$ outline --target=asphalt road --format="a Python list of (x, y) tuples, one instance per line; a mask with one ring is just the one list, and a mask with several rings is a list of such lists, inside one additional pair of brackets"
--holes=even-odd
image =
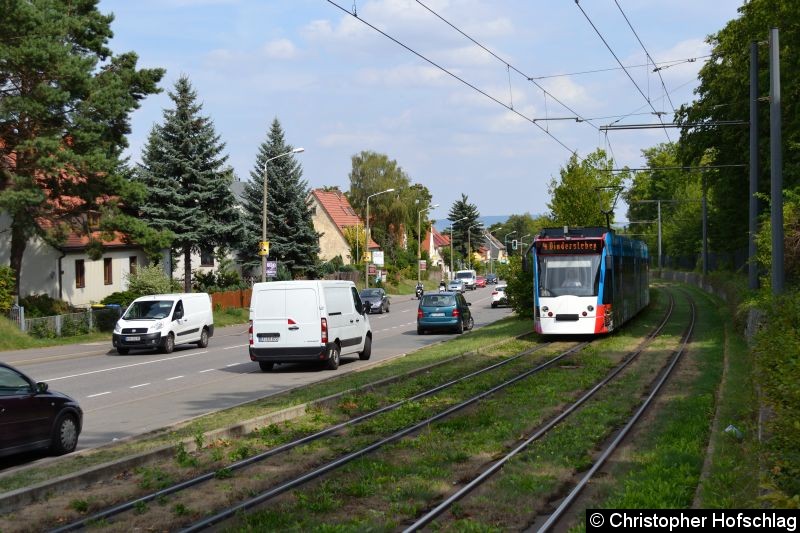
[[(372, 362), (394, 357), (453, 336), (453, 334), (427, 334), (419, 337), (416, 332), (416, 312), (418, 301), (410, 296), (392, 297), (389, 313), (369, 315), (374, 337), (371, 361), (361, 361), (356, 357), (343, 357), (338, 371), (329, 371), (316, 364), (281, 364), (268, 374), (261, 372), (257, 363), (250, 362), (248, 352), (248, 329), (247, 325), (218, 328), (206, 349), (198, 349), (195, 345), (178, 346), (172, 354), (137, 352), (123, 356), (116, 353), (109, 342), (72, 345), (42, 349), (0, 352), (0, 360), (17, 367), (37, 381), (46, 381), (52, 389), (66, 393), (78, 400), (84, 410), (84, 426), (77, 449), (91, 448), (173, 424), (188, 419), (327, 378), (337, 373), (349, 372)], [(471, 305), (476, 329), (511, 314), (508, 308), (491, 309), (491, 286), (464, 294)]]

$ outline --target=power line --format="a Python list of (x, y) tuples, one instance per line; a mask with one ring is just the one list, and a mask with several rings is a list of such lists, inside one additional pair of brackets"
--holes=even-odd
[[(638, 41), (644, 51), (646, 56), (655, 67), (655, 63), (639, 36), (633, 27), (630, 21), (617, 0), (614, 0), (620, 12)], [(655, 69), (655, 71), (658, 75), (663, 88), (674, 114), (675, 110), (675, 107), (668, 93), (662, 76), (661, 75), (661, 69)]]
[(526, 78), (526, 80), (530, 81), (546, 95), (550, 97), (566, 109), (574, 114), (583, 121), (596, 129), (598, 128), (587, 119), (583, 119), (580, 114), (571, 108), (545, 89), (532, 78), (515, 67), (469, 35), (422, 2), (421, 0), (416, 0), (416, 2), (453, 29), (491, 55), (496, 59), (502, 63), (509, 69), (513, 70), (520, 75)]
[(606, 172), (648, 172), (666, 170), (681, 170), (685, 171), (706, 170), (721, 168), (738, 168), (748, 166), (745, 164), (718, 164), (716, 165), (688, 166), (675, 166), (653, 167), (629, 168), (603, 169), (596, 169)]
[(577, 150), (570, 148), (559, 139), (552, 134), (531, 118), (513, 108), (494, 97), (450, 71), (403, 43), (368, 22), (362, 18), (355, 15), (332, 0), (326, 0), (332, 5), (361, 22), (415, 55), (421, 59), (449, 75), (472, 89), (476, 91), (524, 119), (530, 122), (568, 151), (573, 154), (577, 154)]
[(716, 121), (689, 123), (664, 123), (662, 120), (661, 124), (634, 124), (601, 126), (599, 129), (602, 131), (623, 130), (651, 129), (674, 128), (687, 128), (711, 126), (747, 125), (750, 122), (742, 120), (726, 120), (722, 121)]
[[(710, 57), (712, 56), (709, 54), (684, 59), (663, 61), (658, 63), (652, 63), (632, 65), (629, 65), (625, 68), (636, 68), (647, 67), (651, 64), (655, 66), (652, 72), (657, 72), (681, 64), (694, 62), (698, 59)], [(538, 80), (562, 77), (566, 77), (590, 74), (613, 71), (622, 70), (622, 67), (610, 67), (607, 68), (566, 73), (549, 75), (537, 76), (529, 79), (534, 80)]]
[[(609, 125), (612, 125), (618, 122), (627, 117), (635, 115), (640, 111), (646, 107), (648, 107), (648, 103), (639, 107), (630, 113), (622, 116), (618, 119)], [(671, 94), (691, 83), (695, 82), (697, 80), (693, 78), (677, 86), (670, 91)], [(656, 112), (657, 115), (660, 112)]]
[[(575, 0), (575, 4), (595, 31), (609, 51), (634, 85), (639, 92), (654, 112), (658, 113), (656, 109), (653, 106), (650, 100), (644, 93), (623, 64), (605, 39), (602, 34), (585, 11), (580, 5), (579, 0)], [(664, 131), (670, 144), (672, 142), (666, 129)]]

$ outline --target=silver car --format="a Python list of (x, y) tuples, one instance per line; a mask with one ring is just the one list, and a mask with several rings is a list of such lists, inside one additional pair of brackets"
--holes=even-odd
[(448, 287), (448, 291), (452, 291), (457, 292), (464, 293), (466, 289), (466, 286), (463, 280), (459, 279), (454, 279), (449, 282)]

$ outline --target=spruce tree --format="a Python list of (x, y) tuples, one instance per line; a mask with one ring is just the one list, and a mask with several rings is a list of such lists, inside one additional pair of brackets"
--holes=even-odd
[[(272, 159), (267, 165), (267, 240), (270, 244), (268, 259), (279, 261), (279, 274), (293, 278), (314, 276), (319, 251), (319, 234), (314, 230), (308, 200), (310, 190), (306, 181), (302, 179), (302, 168), (293, 154)], [(294, 148), (285, 142), (284, 133), (276, 117), (272, 123), (266, 139), (260, 146), (253, 169), (250, 173), (251, 180), (245, 185), (243, 196), (244, 211), (250, 215), (244, 219), (245, 237), (239, 249), (239, 258), (244, 267), (255, 270), (260, 274), (261, 259), (258, 253), (262, 232), (264, 165), (268, 159), (290, 152)]]
[(176, 83), (174, 92), (169, 93), (175, 107), (164, 111), (164, 122), (152, 129), (139, 166), (136, 179), (147, 186), (148, 196), (139, 207), (143, 218), (157, 228), (174, 232), (173, 250), (182, 254), (184, 271), (184, 290), (191, 293), (191, 253), (214, 247), (224, 250), (236, 246), (242, 234), (242, 224), (234, 195), (230, 188), (234, 177), (232, 169), (225, 165), (228, 156), (222, 154), (225, 146), (215, 132), (213, 122), (201, 114), (202, 107), (187, 77), (183, 76)]
[[(480, 215), (476, 205), (468, 202), (468, 196), (462, 193), (461, 199), (456, 201), (452, 206), (448, 215), (448, 220), (453, 221), (457, 221), (453, 227), (453, 235), (455, 239), (453, 244), (455, 253), (463, 258), (467, 258), (467, 247), (469, 243), (473, 250), (478, 250), (482, 242), (480, 235), (479, 228), (469, 228), (479, 222)], [(472, 234), (468, 240), (468, 231)]]
[[(144, 192), (123, 178), (122, 152), (127, 145), (126, 135), (130, 132), (129, 115), (144, 97), (158, 92), (157, 84), (163, 75), (163, 69), (136, 69), (137, 57), (133, 51), (115, 56), (108, 47), (113, 16), (100, 14), (94, 0), (30, 0), (1, 2), (0, 26), (0, 208), (10, 219), (10, 264), (15, 274), (14, 293), (18, 295), (22, 272), (22, 259), (29, 240), (36, 236), (57, 247), (70, 232), (90, 236), (89, 256), (96, 259), (103, 252), (102, 239), (115, 237), (114, 230), (122, 231), (147, 250), (154, 251), (168, 242), (168, 235), (154, 233), (144, 223), (124, 212), (132, 198)], [(101, 233), (90, 230), (87, 221), (87, 213), (102, 212)]]

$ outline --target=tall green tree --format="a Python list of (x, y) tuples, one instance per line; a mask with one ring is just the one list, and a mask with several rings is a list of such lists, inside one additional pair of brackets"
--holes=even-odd
[(382, 194), (372, 197), (369, 201), (370, 212), (369, 216), (370, 236), (384, 251), (392, 261), (396, 256), (402, 245), (405, 232), (411, 227), (410, 222), (413, 217), (413, 227), (416, 227), (416, 212), (412, 213), (412, 202), (419, 197), (416, 191), (409, 197), (410, 178), (397, 162), (386, 155), (370, 151), (363, 151), (351, 157), (352, 168), (349, 176), (350, 186), (346, 195), (351, 205), (362, 217), (366, 217), (366, 206), (367, 198), (376, 193), (390, 189), (395, 189), (390, 193)]
[(168, 93), (175, 107), (163, 111), (163, 124), (153, 126), (142, 156), (142, 162), (137, 168), (136, 179), (147, 187), (148, 193), (146, 200), (139, 206), (143, 218), (156, 228), (170, 230), (175, 236), (172, 249), (182, 254), (184, 289), (186, 293), (192, 291), (191, 255), (202, 251), (211, 252), (215, 248), (225, 249), (242, 238), (242, 225), (234, 196), (230, 187), (234, 178), (232, 169), (226, 165), (227, 155), (223, 154), (225, 147), (216, 133), (211, 119), (201, 114), (202, 106), (197, 100), (197, 95), (186, 76), (182, 76), (177, 81), (173, 92)]
[[(0, 3), (0, 165), (0, 209), (10, 216), (10, 262), (15, 274), (15, 294), (19, 294), (23, 256), (29, 240), (37, 236), (58, 247), (69, 232), (90, 235), (90, 255), (97, 258), (102, 251), (102, 240), (114, 237), (114, 230), (121, 230), (152, 252), (168, 242), (168, 235), (154, 232), (124, 208), (139, 199), (145, 191), (123, 178), (124, 168), (120, 161), (130, 130), (129, 115), (144, 97), (158, 92), (157, 84), (163, 75), (163, 69), (136, 69), (137, 57), (133, 51), (115, 56), (106, 45), (113, 35), (110, 26), (114, 16), (99, 13), (96, 0), (5, 0)], [(89, 230), (87, 214), (91, 212), (103, 212), (100, 234)]]
[[(269, 259), (277, 259), (279, 263), (279, 277), (298, 278), (316, 275), (315, 267), (319, 252), (319, 235), (314, 229), (308, 199), (310, 192), (307, 182), (302, 177), (302, 167), (293, 154), (272, 159), (267, 165), (267, 240), (270, 244)], [(245, 185), (243, 197), (244, 212), (249, 214), (245, 219), (245, 238), (238, 250), (240, 260), (245, 267), (252, 269), (260, 269), (261, 261), (258, 251), (262, 235), (263, 211), (264, 169), (266, 160), (292, 151), (293, 147), (286, 143), (284, 133), (279, 121), (276, 117), (272, 123), (266, 139), (260, 146), (253, 168), (250, 173), (250, 181)]]
[[(783, 182), (785, 190), (797, 190), (800, 184), (800, 102), (793, 96), (800, 92), (800, 80), (791, 74), (800, 69), (800, 58), (796, 52), (800, 46), (800, 13), (794, 0), (750, 0), (738, 9), (740, 16), (730, 21), (718, 32), (706, 40), (712, 46), (711, 55), (699, 72), (700, 85), (695, 91), (697, 97), (695, 101), (680, 108), (676, 115), (677, 122), (697, 125), (682, 129), (679, 154), (684, 164), (697, 164), (702, 160), (709, 164), (749, 164), (749, 138), (746, 126), (718, 125), (718, 121), (749, 120), (749, 89), (750, 45), (752, 41), (763, 43), (768, 39), (770, 27), (779, 27), (781, 72), (783, 155)], [(747, 248), (748, 219), (746, 215), (749, 198), (749, 183), (748, 166), (719, 169), (704, 173), (709, 199), (709, 235), (713, 251), (733, 251)], [(758, 188), (762, 194), (770, 191), (769, 124), (769, 105), (764, 103), (759, 106), (758, 124), (760, 141), (759, 150), (761, 165)], [(769, 63), (768, 46), (759, 44), (759, 94), (769, 96)]]
[[(627, 175), (623, 173), (612, 173), (613, 159), (608, 158), (604, 150), (598, 149), (579, 162), (577, 154), (573, 154), (561, 170), (559, 179), (552, 178), (548, 190), (551, 198), (548, 204), (552, 218), (557, 225), (578, 226), (606, 226), (606, 213), (611, 211), (618, 194)], [(613, 212), (608, 220), (613, 223)]]
[[(454, 254), (463, 259), (467, 258), (468, 254), (480, 248), (483, 240), (481, 236), (483, 231), (482, 227), (476, 226), (479, 224), (480, 214), (476, 205), (468, 202), (468, 196), (462, 193), (461, 198), (453, 203), (448, 215), (448, 219), (453, 225), (452, 235), (454, 240), (453, 244)], [(470, 252), (467, 250), (468, 244), (471, 248)]]

